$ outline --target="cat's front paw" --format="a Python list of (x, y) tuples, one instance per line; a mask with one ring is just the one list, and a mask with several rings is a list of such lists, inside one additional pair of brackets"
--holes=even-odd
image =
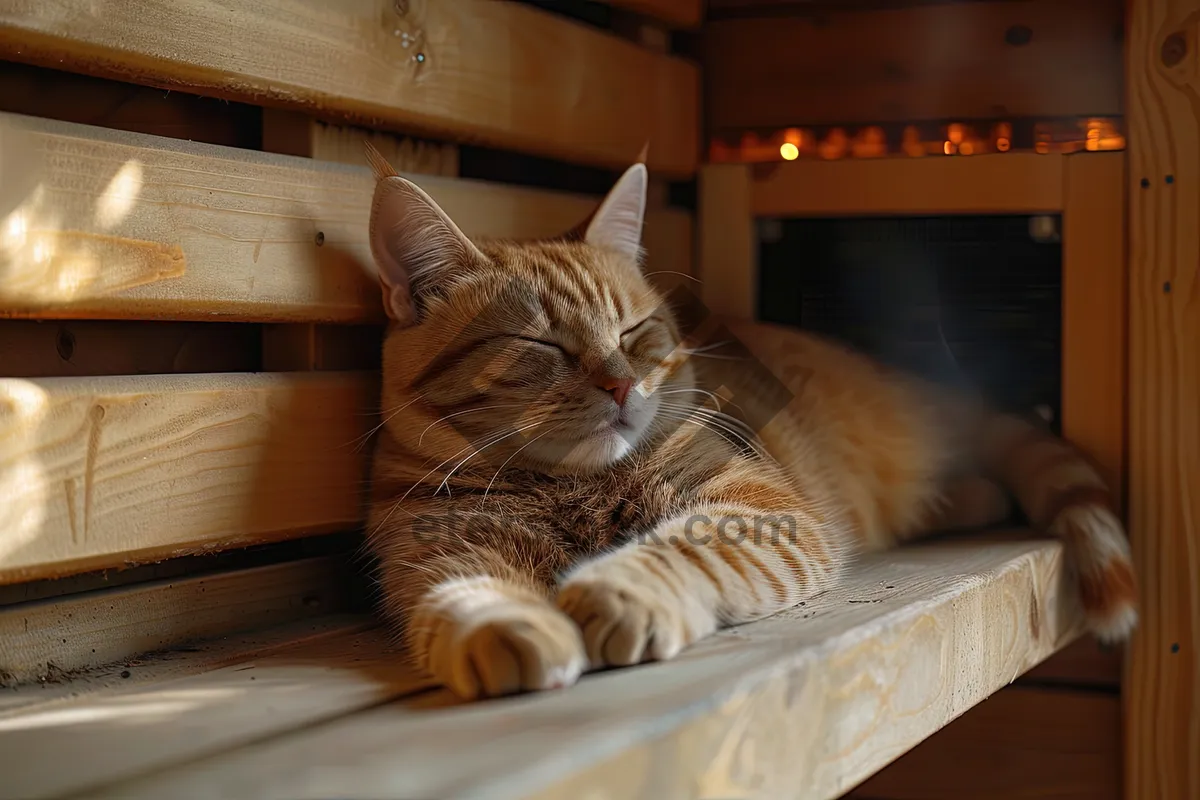
[(465, 699), (500, 696), (524, 690), (533, 691), (565, 687), (574, 683), (587, 665), (579, 631), (570, 619), (547, 603), (514, 603), (491, 608), (472, 619), (459, 619), (445, 624), (435, 636), (429, 651), (429, 670), (446, 686)]
[(641, 574), (617, 567), (585, 570), (565, 582), (557, 597), (557, 605), (579, 625), (591, 666), (626, 666), (649, 660), (665, 660), (673, 657), (685, 647), (710, 634), (716, 629), (716, 619), (694, 598), (677, 596), (673, 588), (652, 573)]

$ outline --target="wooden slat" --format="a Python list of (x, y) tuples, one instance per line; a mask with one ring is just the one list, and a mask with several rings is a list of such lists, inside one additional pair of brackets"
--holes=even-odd
[(1200, 797), (1200, 603), (1200, 372), (1200, 304), (1200, 108), (1196, 100), (1200, 87), (1200, 0), (1134, 0), (1130, 5), (1128, 71), (1130, 88), (1128, 172), (1130, 272), (1129, 405), (1130, 428), (1128, 513), (1134, 558), (1142, 593), (1142, 624), (1132, 643), (1123, 688), (1125, 696), (1126, 798), (1133, 800)]
[(0, 320), (0, 377), (38, 377), (257, 371), (261, 364), (258, 326), (227, 323), (172, 322), (147, 323), (71, 320), (56, 322), (39, 322), (24, 320)]
[(0, 380), (0, 527), (0, 583), (48, 577), (352, 527), (361, 517), (360, 495), (366, 464), (356, 444), (378, 402), (373, 376), (356, 373), (313, 374), (238, 374)]
[[(429, 683), (406, 668), (402, 654), (389, 647), (386, 634), (378, 629), (350, 630), (295, 644), (193, 676), (85, 696), (82, 700), (40, 707), (0, 717), (0, 739), (5, 747), (5, 795), (32, 799), (81, 792), (91, 795), (92, 787), (187, 758), (201, 757), (363, 708), (424, 688)], [(70, 768), (49, 769), (51, 756)]]
[(1070, 155), (1064, 159), (1065, 191), (1063, 225), (1062, 434), (1096, 461), (1120, 502), (1124, 494), (1126, 419), (1127, 262), (1125, 234), (1125, 152)]
[(329, 556), (169, 581), (155, 581), (128, 587), (85, 593), (72, 597), (21, 604), (0, 609), (0, 683), (9, 684), (35, 681), (58, 683), (68, 679), (75, 671), (127, 661), (148, 652), (167, 650), (195, 640), (211, 638), (344, 610), (349, 596), (346, 579), (349, 574), (344, 557)]
[(750, 167), (740, 164), (712, 164), (702, 167), (699, 177), (699, 275), (702, 300), (710, 312), (745, 319), (755, 319), (757, 310), (757, 256), (758, 242), (751, 207), (753, 190)]
[[(819, 15), (771, 16), (710, 21), (705, 27), (705, 111), (710, 130), (731, 132), (751, 128), (921, 120), (955, 120), (1088, 115), (1113, 116), (1122, 114), (1122, 4), (1113, 0), (1059, 0), (1052, 2), (1002, 0), (993, 2), (941, 3), (885, 10), (831, 11)], [(1013, 28), (1029, 29), (1026, 44), (1009, 44)]]
[(616, 7), (625, 9), (657, 19), (679, 28), (691, 29), (699, 26), (703, 18), (703, 0), (602, 0)]
[[(227, 632), (216, 637), (192, 641), (182, 647), (139, 654), (136, 658), (79, 670), (61, 680), (26, 684), (0, 692), (0, 719), (73, 702), (84, 696), (168, 681), (266, 656), (280, 649), (333, 636), (361, 631), (376, 626), (377, 622), (359, 613), (335, 613), (306, 617), (294, 622), (246, 632)], [(102, 628), (104, 620), (98, 619), (96, 624)]]
[(400, 129), (617, 168), (628, 166), (649, 139), (651, 168), (680, 176), (694, 172), (698, 151), (699, 69), (688, 62), (648, 51), (581, 24), (518, 3), (475, 0), (400, 3), (354, 0), (330, 4), (296, 0), (273, 0), (232, 6), (207, 0), (181, 0), (166, 6), (152, 0), (135, 0), (107, 5), (99, 14), (89, 0), (64, 0), (51, 7), (38, 0), (0, 1), (0, 54), (11, 59), (267, 105), (303, 108)]
[[(1070, 640), (1077, 629), (1076, 603), (1063, 594), (1062, 549), (1054, 542), (996, 537), (990, 540), (942, 542), (868, 558), (856, 566), (844, 587), (771, 619), (717, 634), (684, 652), (674, 661), (594, 674), (568, 690), (467, 705), (452, 704), (444, 691), (413, 702), (392, 704), (89, 793), (94, 798), (237, 796), (303, 798), (351, 797), (577, 797), (600, 794), (611, 797), (836, 797)], [(241, 703), (248, 717), (259, 702), (250, 692)], [(115, 721), (93, 727), (93, 736), (104, 737)], [(154, 742), (152, 726), (135, 734)], [(46, 761), (30, 768), (48, 776)]]
[(1120, 759), (1120, 700), (1115, 694), (1011, 687), (1003, 690), (977, 706), (846, 796), (874, 800), (1055, 800), (1119, 800), (1122, 796)]
[(835, 161), (796, 161), (754, 166), (752, 213), (758, 216), (779, 216), (783, 217), (894, 214), (982, 214), (1056, 212), (1063, 209), (1063, 156), (1013, 153), (967, 157), (854, 159)]
[[(0, 196), (0, 314), (14, 316), (252, 320), (290, 322), (381, 322), (383, 313), (366, 240), (373, 181), (367, 168), (185, 142), (0, 114), (0, 157), (6, 166)], [(413, 176), (471, 236), (523, 239), (558, 235), (574, 227), (594, 210), (599, 198), (431, 176)], [(645, 237), (649, 269), (691, 271), (691, 217), (684, 211), (656, 210), (647, 214)]]

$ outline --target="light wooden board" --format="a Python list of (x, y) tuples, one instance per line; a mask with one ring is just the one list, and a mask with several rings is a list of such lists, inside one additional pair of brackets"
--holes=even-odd
[[(201, 757), (313, 724), (425, 688), (429, 682), (406, 668), (400, 653), (388, 645), (387, 634), (378, 629), (349, 629), (265, 653), (249, 655), (244, 660), (189, 676), (103, 692), (94, 692), (73, 700), (0, 716), (0, 739), (5, 752), (5, 796), (37, 798), (80, 792), (91, 795), (93, 787), (183, 759)], [(70, 768), (48, 769), (51, 759)]]
[[(1123, 104), (1122, 43), (1118, 34), (1122, 18), (1122, 4), (1114, 0), (1003, 0), (988, 2), (922, 4), (906, 8), (842, 10), (831, 2), (822, 13), (769, 14), (741, 19), (710, 20), (704, 29), (705, 113), (710, 130), (734, 133), (751, 128), (775, 129), (795, 125), (862, 124), (894, 121), (1041, 118), (1121, 115)], [(1006, 41), (1015, 26), (1029, 30), (1027, 43), (1017, 46)]]
[[(1078, 633), (1078, 600), (1061, 592), (1064, 582), (1061, 545), (1016, 535), (942, 542), (871, 557), (856, 567), (844, 587), (773, 618), (717, 634), (688, 650), (674, 661), (594, 674), (568, 690), (473, 704), (454, 704), (445, 691), (385, 706), (90, 793), (95, 798), (250, 796), (262, 798), (393, 797), (763, 797), (832, 798), (838, 796), (1072, 639)], [(252, 693), (243, 699), (247, 716), (256, 700)]]
[(260, 363), (259, 326), (227, 323), (173, 322), (120, 322), (81, 320), (50, 321), (0, 320), (0, 378), (23, 377), (83, 376), (109, 374), (161, 374), (259, 370)]
[(988, 155), (911, 158), (852, 159), (833, 161), (797, 161), (755, 165), (751, 212), (756, 216), (800, 217), (805, 216), (844, 216), (874, 214), (977, 214), (1055, 212), (1063, 210), (1063, 156), (1052, 154), (1005, 153)]
[(0, 583), (47, 577), (350, 528), (361, 519), (360, 493), (366, 474), (365, 455), (355, 446), (377, 404), (375, 378), (363, 373), (270, 374), (266, 373), (0, 380), (0, 531)]
[[(0, 185), (0, 315), (29, 316), (316, 322), (380, 322), (384, 315), (366, 238), (373, 181), (367, 168), (178, 141), (11, 115), (0, 115), (0, 154), (6, 169)], [(432, 176), (413, 176), (471, 236), (522, 239), (561, 235), (593, 212), (600, 198)], [(691, 216), (684, 211), (655, 210), (647, 214), (645, 235), (649, 269), (691, 271)]]
[(0, 718), (60, 706), (90, 694), (112, 691), (184, 677), (265, 656), (282, 648), (319, 640), (329, 636), (361, 631), (375, 626), (376, 622), (360, 614), (342, 614), (334, 613), (302, 618), (297, 621), (246, 632), (225, 632), (213, 638), (198, 639), (178, 648), (139, 654), (136, 658), (78, 670), (61, 680), (41, 682), (0, 689)]
[(1200, 108), (1195, 100), (1200, 89), (1200, 0), (1135, 0), (1131, 3), (1128, 34), (1129, 128), (1128, 172), (1130, 273), (1129, 398), (1129, 524), (1142, 599), (1142, 624), (1132, 644), (1123, 689), (1125, 698), (1126, 798), (1133, 800), (1200, 797), (1200, 601), (1200, 361), (1196, 347), (1200, 339), (1200, 150)]
[(51, 6), (37, 0), (0, 1), (0, 54), (11, 59), (265, 105), (301, 108), (403, 130), (616, 168), (627, 166), (650, 140), (650, 168), (681, 177), (694, 171), (698, 155), (699, 70), (693, 63), (648, 51), (571, 20), (516, 3), (487, 0), (347, 0), (334, 4), (297, 0), (273, 0), (232, 6), (207, 0), (179, 0), (166, 7), (152, 0), (138, 0), (109, 4), (98, 14), (90, 0), (64, 0)]
[(703, 19), (703, 0), (602, 0), (616, 7), (630, 10), (662, 21), (676, 27), (688, 29), (698, 27)]
[(363, 163), (364, 142), (368, 142), (400, 173), (459, 176), (457, 145), (416, 139), (356, 126), (331, 124), (311, 117), (301, 112), (266, 107), (262, 111), (262, 150), (269, 152), (313, 158), (317, 160), (359, 165)]
[(124, 661), (152, 651), (166, 650), (191, 641), (275, 625), (342, 610), (348, 602), (346, 559), (331, 556), (167, 581), (155, 581), (117, 589), (89, 592), (65, 598), (21, 604), (0, 609), (0, 682), (10, 685), (32, 681), (61, 682), (76, 671)]
[(857, 800), (1028, 800), (1121, 800), (1120, 729), (1120, 698), (1111, 693), (1026, 688), (1015, 686), (1002, 690), (944, 728), (848, 795)]

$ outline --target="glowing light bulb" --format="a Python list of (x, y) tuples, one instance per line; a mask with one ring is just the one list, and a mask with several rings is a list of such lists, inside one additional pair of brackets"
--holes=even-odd
[(794, 160), (799, 156), (799, 148), (794, 144), (790, 142), (786, 142), (781, 144), (779, 150), (782, 158), (789, 161)]

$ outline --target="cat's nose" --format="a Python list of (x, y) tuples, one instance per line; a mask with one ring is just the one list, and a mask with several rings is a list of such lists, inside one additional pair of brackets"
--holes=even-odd
[(628, 378), (619, 378), (605, 375), (595, 379), (595, 385), (611, 394), (618, 406), (623, 407), (634, 382)]

